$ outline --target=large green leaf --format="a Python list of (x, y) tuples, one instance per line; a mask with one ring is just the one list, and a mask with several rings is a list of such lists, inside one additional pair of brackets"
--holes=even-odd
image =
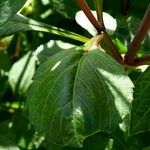
[[(2, 38), (13, 34), (17, 32), (24, 31), (22, 32), (32, 30), (42, 31), (46, 31), (46, 29), (48, 33), (48, 30), (50, 30), (45, 28), (48, 28), (47, 25), (34, 20), (28, 18), (21, 15), (22, 14), (17, 14), (13, 17), (15, 18), (13, 18), (2, 27), (0, 27), (0, 38)], [(55, 32), (56, 29), (55, 28), (51, 28), (51, 31), (54, 32)]]
[(150, 130), (150, 66), (140, 77), (137, 81), (135, 86), (134, 95), (134, 99), (132, 109), (132, 114), (131, 131), (132, 133), (136, 133), (143, 132), (149, 130)]
[(39, 22), (32, 19), (30, 19), (20, 14), (16, 14), (11, 20), (1, 27), (0, 28), (0, 38), (2, 38), (16, 33), (21, 31), (25, 32), (24, 31), (36, 30), (35, 31), (47, 32), (53, 34), (55, 34), (61, 36), (66, 37), (77, 40), (82, 42), (86, 42), (88, 39), (85, 37), (79, 35), (75, 33), (64, 30), (53, 26), (48, 25), (44, 23)]
[(25, 4), (26, 0), (1, 0), (0, 3), (0, 27), (7, 22), (13, 17), (14, 17), (16, 13), (20, 10), (23, 5)]
[(133, 86), (132, 83), (121, 66), (109, 56), (103, 52), (97, 49), (94, 49), (88, 52), (83, 51), (83, 47), (79, 48), (75, 48), (61, 51), (51, 57), (39, 67), (35, 74), (33, 83), (30, 88), (27, 100), (27, 106), (29, 110), (29, 117), (35, 128), (40, 134), (44, 135), (49, 142), (58, 144), (64, 146), (68, 146), (81, 147), (84, 139), (89, 136), (97, 132), (101, 131), (109, 133), (110, 132), (123, 121), (126, 116), (130, 113), (130, 106), (132, 99), (132, 90)]

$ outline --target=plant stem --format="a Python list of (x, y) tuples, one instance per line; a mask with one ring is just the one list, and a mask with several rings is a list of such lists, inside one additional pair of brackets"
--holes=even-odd
[(103, 18), (103, 0), (93, 0), (94, 4), (95, 4), (95, 8), (97, 13), (97, 16), (98, 20), (103, 27), (104, 27)]
[(146, 55), (145, 55), (139, 58), (135, 58), (134, 60), (134, 64), (135, 66), (146, 65), (150, 65), (150, 54)]
[[(0, 27), (0, 38), (2, 38), (13, 34), (19, 31), (27, 31), (31, 30), (45, 32), (52, 34), (58, 35), (64, 37), (76, 40), (76, 41), (80, 41), (81, 42), (86, 43), (89, 39), (81, 35), (77, 34), (73, 32), (68, 31), (60, 28), (43, 23), (26, 17), (20, 14), (16, 14), (16, 15), (11, 21), (7, 23), (5, 27), (7, 27), (9, 30), (9, 25), (10, 27), (12, 23), (13, 24), (17, 26), (19, 28), (17, 29), (12, 29), (12, 32), (11, 30), (7, 32), (2, 28), (4, 27)], [(23, 27), (19, 27), (18, 23), (22, 25), (19, 25)]]
[(32, 19), (29, 19), (28, 17), (28, 22), (30, 22), (30, 23), (33, 27), (30, 29), (37, 31), (46, 32), (48, 33), (57, 35), (68, 38), (78, 41), (85, 43), (89, 40), (89, 39), (83, 36), (70, 31), (66, 30), (53, 26), (40, 22), (36, 21)]
[(38, 28), (35, 28), (34, 30), (43, 32), (47, 32), (48, 33), (57, 35), (68, 38), (78, 41), (82, 42), (83, 43), (87, 43), (85, 42), (89, 41), (89, 39), (81, 35), (77, 34), (73, 32), (72, 32), (59, 28), (45, 24), (39, 22)]
[(89, 38), (83, 36), (70, 31), (64, 30), (65, 29), (55, 28), (57, 29), (52, 31), (51, 29), (47, 31), (49, 32), (47, 33), (49, 33), (61, 36), (75, 40), (80, 42), (85, 43), (89, 41)]
[(102, 33), (103, 36), (101, 42), (100, 40), (100, 45), (106, 52), (107, 53), (111, 56), (121, 64), (123, 64), (123, 59), (117, 48), (113, 42), (110, 38), (107, 33), (103, 32), (105, 33)]
[[(119, 51), (111, 39), (105, 31), (105, 27), (100, 23), (99, 23), (91, 12), (86, 2), (84, 1), (86, 0), (77, 0), (78, 5), (79, 5), (84, 12), (87, 17), (93, 25), (97, 30), (99, 35), (102, 35), (102, 40), (100, 40), (100, 46), (111, 56), (115, 59), (121, 64), (123, 64), (123, 60), (121, 54), (120, 55)], [(96, 3), (97, 2), (99, 1), (97, 0), (95, 0), (95, 5)], [(101, 2), (103, 1), (101, 0), (100, 0)], [(100, 10), (101, 9), (97, 10), (100, 11)], [(102, 13), (101, 11), (100, 13)], [(99, 3), (100, 5), (100, 2)]]
[(89, 20), (93, 25), (95, 27), (99, 34), (103, 31), (105, 30), (102, 24), (99, 23), (94, 16), (90, 10), (90, 9), (85, 1), (86, 0), (77, 0), (77, 3), (83, 11)]
[(128, 50), (125, 56), (125, 62), (126, 64), (130, 64), (130, 65), (132, 64), (137, 52), (140, 48), (142, 42), (145, 36), (150, 28), (150, 3), (149, 5), (142, 21), (133, 40), (130, 45), (129, 44)]

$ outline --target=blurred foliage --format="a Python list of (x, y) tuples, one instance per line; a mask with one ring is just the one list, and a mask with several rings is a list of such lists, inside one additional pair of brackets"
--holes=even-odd
[[(6, 150), (35, 149), (42, 150), (47, 149), (51, 150), (51, 146), (46, 144), (47, 143), (42, 136), (38, 135), (26, 117), (27, 113), (25, 106), (26, 94), (31, 83), (34, 72), (36, 68), (40, 63), (45, 61), (50, 56), (58, 52), (63, 49), (67, 49), (76, 45), (81, 45), (81, 43), (79, 42), (47, 33), (29, 31), (27, 32), (21, 32), (6, 38), (0, 39), (0, 150)], [(81, 9), (77, 5), (75, 0), (28, 0), (24, 7), (22, 8), (21, 13), (26, 16), (48, 24), (68, 30), (85, 36), (90, 38), (92, 36), (75, 22), (75, 13)], [(117, 19), (117, 29), (112, 36), (113, 40), (120, 50), (121, 54), (125, 54), (126, 48), (132, 40), (147, 7), (150, 2), (149, 0), (130, 0), (125, 10), (123, 7), (123, 0), (116, 0), (115, 2), (111, 0), (104, 0), (104, 11), (108, 13)], [(84, 141), (84, 148), (64, 148), (64, 150), (96, 150), (105, 149), (105, 145), (107, 145), (107, 150), (113, 149), (116, 150), (122, 149), (129, 150), (148, 150), (150, 145), (150, 133), (141, 133), (125, 139), (121, 129), (115, 133), (119, 138), (111, 135), (99, 134), (95, 134)], [(138, 54), (140, 56), (150, 52), (150, 31), (146, 37)], [(128, 71), (129, 75), (135, 84), (142, 71), (141, 67), (137, 70), (133, 69)], [(93, 2), (94, 1), (88, 0), (87, 1), (91, 9), (94, 9)], [(55, 149), (62, 149), (62, 147), (55, 145)]]

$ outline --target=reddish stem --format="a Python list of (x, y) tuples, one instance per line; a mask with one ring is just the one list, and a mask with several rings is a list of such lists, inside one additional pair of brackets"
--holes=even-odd
[(129, 44), (128, 50), (125, 56), (125, 63), (131, 65), (132, 65), (133, 62), (137, 52), (140, 48), (142, 42), (145, 36), (150, 28), (150, 5), (149, 5), (142, 21), (133, 40), (130, 45)]
[(77, 2), (80, 7), (84, 12), (87, 17), (93, 25), (97, 30), (99, 34), (103, 36), (102, 41), (104, 41), (105, 44), (103, 45), (100, 41), (100, 46), (102, 46), (106, 52), (114, 58), (115, 58), (121, 65), (123, 61), (122, 57), (117, 48), (112, 41), (108, 35), (105, 31), (105, 27), (100, 23), (99, 23), (91, 12), (90, 9), (85, 1), (86, 0), (77, 0)]
[(90, 9), (85, 1), (86, 0), (77, 0), (77, 3), (83, 11), (89, 20), (91, 22), (98, 32), (99, 33), (100, 33), (105, 30), (103, 26), (98, 22), (90, 10)]
[(100, 43), (101, 47), (111, 56), (121, 64), (123, 64), (123, 59), (120, 53), (119, 52), (119, 51), (113, 42), (110, 38), (107, 33), (103, 32), (105, 33), (102, 33), (103, 38), (102, 39)]

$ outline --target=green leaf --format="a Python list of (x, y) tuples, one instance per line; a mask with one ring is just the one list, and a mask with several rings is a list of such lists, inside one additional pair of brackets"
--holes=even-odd
[(109, 56), (103, 52), (97, 49), (94, 49), (88, 52), (83, 51), (83, 47), (74, 49), (76, 48), (61, 51), (51, 57), (39, 67), (35, 74), (34, 78), (33, 83), (30, 88), (27, 100), (27, 106), (29, 110), (29, 117), (35, 128), (39, 133), (45, 136), (47, 140), (51, 143), (55, 143), (64, 146), (68, 146), (81, 147), (83, 142), (85, 138), (97, 132), (101, 131), (109, 133), (110, 132), (123, 121), (126, 116), (130, 113), (130, 106), (132, 99), (132, 92), (133, 84), (127, 76), (123, 68), (115, 61)]
[(150, 150), (150, 145), (149, 147), (146, 147), (142, 150)]
[(130, 150), (129, 146), (126, 140), (128, 137), (126, 137), (124, 132), (118, 127), (119, 128), (117, 128), (111, 133), (111, 137), (113, 140), (113, 148), (110, 150), (114, 149), (112, 150), (121, 150), (119, 149), (124, 150)]
[(127, 52), (127, 48), (125, 46), (120, 40), (116, 38), (116, 39), (113, 40), (113, 41), (119, 50), (121, 54), (125, 54)]
[(12, 121), (10, 120), (6, 120), (0, 123), (0, 149), (3, 150), (19, 150), (19, 148), (17, 146), (15, 138), (15, 135), (12, 131)]
[[(10, 120), (1, 121), (0, 124), (0, 150), (12, 150), (29, 149), (33, 149), (34, 146), (38, 147), (39, 144), (41, 144), (36, 137), (36, 140), (34, 137), (35, 132), (32, 125), (30, 123), (24, 115), (22, 111), (18, 110), (16, 110), (16, 112), (12, 115), (14, 116), (8, 119)], [(5, 114), (6, 116), (6, 113)], [(5, 118), (6, 120), (6, 117)], [(18, 148), (19, 147), (21, 148)]]
[(103, 24), (103, 0), (93, 0), (97, 14), (98, 21), (102, 24)]
[(0, 69), (0, 99), (2, 95), (6, 92), (7, 88), (6, 84), (8, 79), (9, 78), (3, 75), (2, 74)]
[(24, 4), (25, 4), (26, 0), (1, 0), (0, 3), (0, 27), (10, 20), (10, 19), (14, 17), (17, 12), (21, 9)]
[(62, 150), (106, 150), (104, 149), (110, 150), (112, 149), (113, 141), (112, 139), (109, 139), (109, 137), (104, 135), (96, 134), (94, 135), (93, 135), (89, 137), (85, 140), (83, 144), (83, 148), (77, 148), (67, 147)]
[(43, 144), (43, 146), (49, 150), (62, 150), (64, 148), (62, 146), (54, 144), (48, 143), (50, 142), (45, 140)]
[[(26, 148), (26, 146), (28, 146), (33, 139), (34, 132), (35, 132), (29, 121), (24, 115), (22, 111), (19, 110), (19, 112), (18, 110), (14, 116), (12, 125), (12, 129), (16, 137), (16, 140), (19, 146), (22, 147)], [(24, 141), (26, 142), (21, 142)]]
[(111, 150), (113, 143), (113, 139), (110, 139), (109, 137), (102, 135), (94, 135), (88, 138), (84, 141), (84, 145), (83, 150), (85, 149), (88, 150), (105, 150), (103, 149)]
[(140, 132), (144, 132), (148, 130), (150, 130), (150, 117), (149, 119), (150, 113), (150, 80), (150, 66), (139, 78), (136, 83), (134, 93), (134, 99), (132, 108), (132, 112), (131, 129), (131, 133), (135, 134)]
[(5, 51), (0, 51), (0, 70), (9, 71), (11, 64), (11, 63), (7, 54)]
[(28, 52), (25, 56), (16, 62), (12, 67), (9, 73), (9, 82), (12, 89), (14, 93), (19, 95), (22, 96), (26, 95), (27, 92), (30, 85), (32, 81), (33, 80), (31, 80), (34, 74), (35, 70), (36, 61), (36, 57), (34, 56), (33, 56), (32, 52)]
[(0, 97), (6, 92), (7, 88), (6, 84), (7, 82), (8, 77), (7, 76), (9, 70), (11, 66), (11, 63), (7, 54), (5, 51), (0, 51)]
[(71, 49), (69, 48), (75, 47), (75, 45), (61, 41), (62, 40), (50, 40), (48, 43), (40, 45), (36, 50), (35, 53), (35, 55), (37, 55), (38, 60), (40, 64), (47, 60), (49, 57), (61, 51), (62, 50), (67, 49)]
[(5, 26), (0, 27), (0, 38), (2, 38), (13, 34), (21, 31), (26, 31), (33, 30), (38, 31), (45, 32), (58, 35), (69, 38), (77, 40), (77, 41), (86, 42), (88, 41), (88, 38), (82, 36), (75, 33), (64, 30), (56, 27), (52, 26), (36, 21), (32, 19), (30, 19), (20, 14), (16, 14), (12, 20), (11, 20), (4, 25)]
[(19, 147), (18, 147), (13, 143), (12, 138), (15, 138), (9, 135), (10, 134), (6, 134), (4, 135), (0, 135), (0, 149), (3, 150), (20, 150)]

